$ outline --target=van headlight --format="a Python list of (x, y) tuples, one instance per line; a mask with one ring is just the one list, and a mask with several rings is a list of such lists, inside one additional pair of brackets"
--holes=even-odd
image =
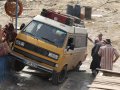
[(49, 52), (48, 56), (52, 58), (57, 60), (58, 59), (58, 55), (53, 53)]
[(23, 46), (24, 48), (25, 43), (23, 41), (17, 40), (16, 40), (15, 44), (20, 45), (18, 46)]

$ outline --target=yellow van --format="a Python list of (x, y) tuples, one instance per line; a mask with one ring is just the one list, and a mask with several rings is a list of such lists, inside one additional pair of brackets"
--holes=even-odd
[[(17, 60), (25, 64), (26, 65), (37, 68), (44, 71), (48, 72), (52, 74), (52, 82), (53, 84), (57, 84), (62, 82), (64, 81), (68, 70), (77, 69), (86, 58), (87, 52), (87, 30), (81, 25), (75, 25), (75, 23), (71, 25), (72, 24), (69, 25), (56, 21), (56, 16), (54, 20), (50, 18), (44, 17), (46, 16), (36, 15), (38, 16), (34, 17), (32, 21), (22, 29), (22, 30), (17, 36), (15, 42), (13, 46), (13, 50), (11, 54)], [(23, 69), (24, 65), (19, 64), (21, 65), (19, 67), (17, 64), (17, 69), (18, 71)]]

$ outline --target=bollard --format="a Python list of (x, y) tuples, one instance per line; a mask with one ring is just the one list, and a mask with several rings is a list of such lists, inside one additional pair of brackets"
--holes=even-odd
[(92, 9), (91, 7), (87, 6), (85, 6), (85, 17), (88, 21), (89, 20), (91, 19)]

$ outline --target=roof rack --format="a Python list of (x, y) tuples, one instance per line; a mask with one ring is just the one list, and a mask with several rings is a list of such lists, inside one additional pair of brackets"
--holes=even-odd
[(81, 22), (82, 21), (78, 18), (77, 17), (65, 14), (62, 14), (58, 12), (52, 11), (54, 10), (48, 10), (50, 9), (46, 10), (48, 9), (43, 9), (41, 13), (42, 16), (55, 20), (59, 22), (67, 25), (72, 26), (76, 24), (80, 24)]

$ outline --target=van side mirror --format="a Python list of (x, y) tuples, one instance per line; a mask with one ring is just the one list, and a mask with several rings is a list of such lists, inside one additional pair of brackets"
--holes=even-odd
[(22, 23), (20, 27), (20, 30), (23, 30), (24, 26), (25, 28), (25, 23)]

